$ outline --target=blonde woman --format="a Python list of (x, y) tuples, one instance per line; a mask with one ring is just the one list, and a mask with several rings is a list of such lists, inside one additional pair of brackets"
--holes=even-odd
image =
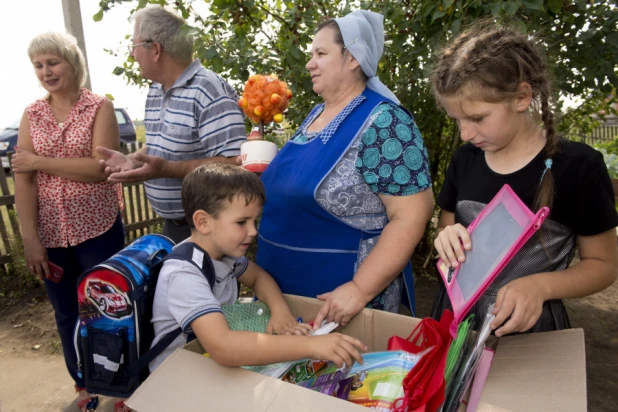
[(100, 157), (93, 149), (98, 145), (117, 151), (119, 144), (119, 130), (112, 103), (107, 98), (96, 95), (83, 87), (87, 75), (84, 58), (74, 37), (61, 33), (45, 33), (34, 38), (29, 45), (28, 54), (38, 80), (48, 94), (27, 107), (20, 123), (18, 142), (12, 163), (15, 174), (15, 198), (23, 237), (25, 258), (30, 271), (44, 280), (48, 295), (53, 306), (68, 371), (75, 382), (79, 409), (85, 411), (95, 409), (96, 398), (91, 398), (84, 388), (84, 382), (78, 375), (78, 367), (73, 342), (73, 331), (78, 315), (76, 280), (81, 273), (111, 256), (124, 246), (124, 231), (119, 212), (121, 205), (119, 186), (106, 182), (106, 177), (98, 162)]

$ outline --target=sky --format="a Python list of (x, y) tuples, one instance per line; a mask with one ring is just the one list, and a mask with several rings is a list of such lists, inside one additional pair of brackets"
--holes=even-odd
[[(65, 31), (61, 0), (0, 0), (0, 39), (2, 39), (2, 64), (0, 64), (0, 78), (4, 82), (0, 94), (5, 98), (0, 99), (0, 130), (20, 120), (26, 106), (36, 100), (45, 96), (45, 90), (40, 86), (27, 55), (27, 48), (31, 39), (42, 32), (51, 31)], [(135, 4), (121, 3), (105, 13), (101, 22), (96, 22), (91, 18), (99, 11), (98, 0), (81, 0), (80, 3), (91, 85), (94, 92), (101, 95), (110, 94), (114, 97), (114, 106), (126, 108), (133, 120), (142, 120), (144, 116), (144, 107), (147, 89), (127, 84), (123, 77), (111, 74), (115, 66), (121, 66), (127, 54), (126, 47), (131, 41), (124, 38), (133, 33), (133, 24), (129, 20), (131, 10)], [(120, 52), (115, 58), (103, 49), (116, 49)], [(201, 8), (206, 3), (194, 2), (194, 8)], [(575, 106), (574, 101), (567, 99), (567, 106)]]
[[(0, 78), (4, 82), (0, 95), (0, 129), (6, 127), (20, 119), (26, 106), (36, 100), (45, 96), (45, 90), (40, 86), (27, 55), (27, 48), (31, 39), (42, 32), (51, 31), (65, 31), (61, 0), (0, 0), (0, 39), (2, 39), (2, 64), (0, 64)], [(100, 22), (94, 22), (92, 16), (98, 12), (98, 1), (94, 0), (80, 1), (90, 78), (93, 92), (101, 95), (110, 94), (114, 97), (114, 106), (126, 108), (132, 119), (143, 120), (147, 89), (127, 84), (124, 78), (112, 74), (114, 67), (121, 66), (127, 53), (126, 46), (131, 42), (125, 39), (125, 35), (132, 35), (133, 25), (129, 20), (131, 5), (127, 4), (116, 6), (106, 13)], [(116, 57), (109, 55), (104, 49), (118, 49), (121, 53)]]

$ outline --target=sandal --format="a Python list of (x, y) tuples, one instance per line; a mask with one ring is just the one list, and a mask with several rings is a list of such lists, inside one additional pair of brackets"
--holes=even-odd
[[(90, 395), (89, 397), (77, 400), (77, 406), (81, 412), (91, 412), (95, 411), (98, 406), (99, 400), (97, 395)], [(79, 393), (81, 391), (86, 391), (86, 389), (75, 386), (75, 391)]]
[(89, 398), (85, 398), (77, 401), (77, 406), (81, 412), (91, 412), (95, 411), (98, 406), (99, 401), (98, 396), (92, 394)]
[(133, 412), (133, 410), (127, 406), (125, 404), (123, 400), (120, 400), (114, 403), (114, 411), (117, 412)]

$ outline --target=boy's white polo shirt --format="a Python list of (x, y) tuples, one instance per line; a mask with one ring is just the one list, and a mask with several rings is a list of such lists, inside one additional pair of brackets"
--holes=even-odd
[(190, 262), (178, 260), (169, 260), (165, 262), (160, 272), (153, 305), (153, 315), (152, 319), (155, 335), (152, 345), (156, 344), (162, 337), (180, 327), (184, 330), (149, 366), (152, 373), (175, 349), (185, 346), (192, 331), (190, 325), (196, 319), (207, 314), (215, 312), (221, 312), (221, 304), (231, 304), (236, 301), (238, 294), (238, 287), (237, 278), (245, 272), (248, 266), (248, 260), (244, 257), (237, 259), (225, 256), (221, 261), (212, 260), (215, 271), (215, 283), (212, 289), (202, 272)]

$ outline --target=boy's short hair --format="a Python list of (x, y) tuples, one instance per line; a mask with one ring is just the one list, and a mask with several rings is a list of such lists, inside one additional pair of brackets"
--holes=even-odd
[(254, 201), (258, 201), (262, 206), (266, 200), (264, 187), (258, 176), (251, 172), (238, 166), (219, 163), (210, 163), (198, 167), (184, 178), (181, 192), (182, 204), (189, 227), (194, 229), (193, 216), (196, 211), (202, 210), (215, 218), (225, 207), (225, 202), (232, 202), (235, 197), (244, 196), (247, 205)]

